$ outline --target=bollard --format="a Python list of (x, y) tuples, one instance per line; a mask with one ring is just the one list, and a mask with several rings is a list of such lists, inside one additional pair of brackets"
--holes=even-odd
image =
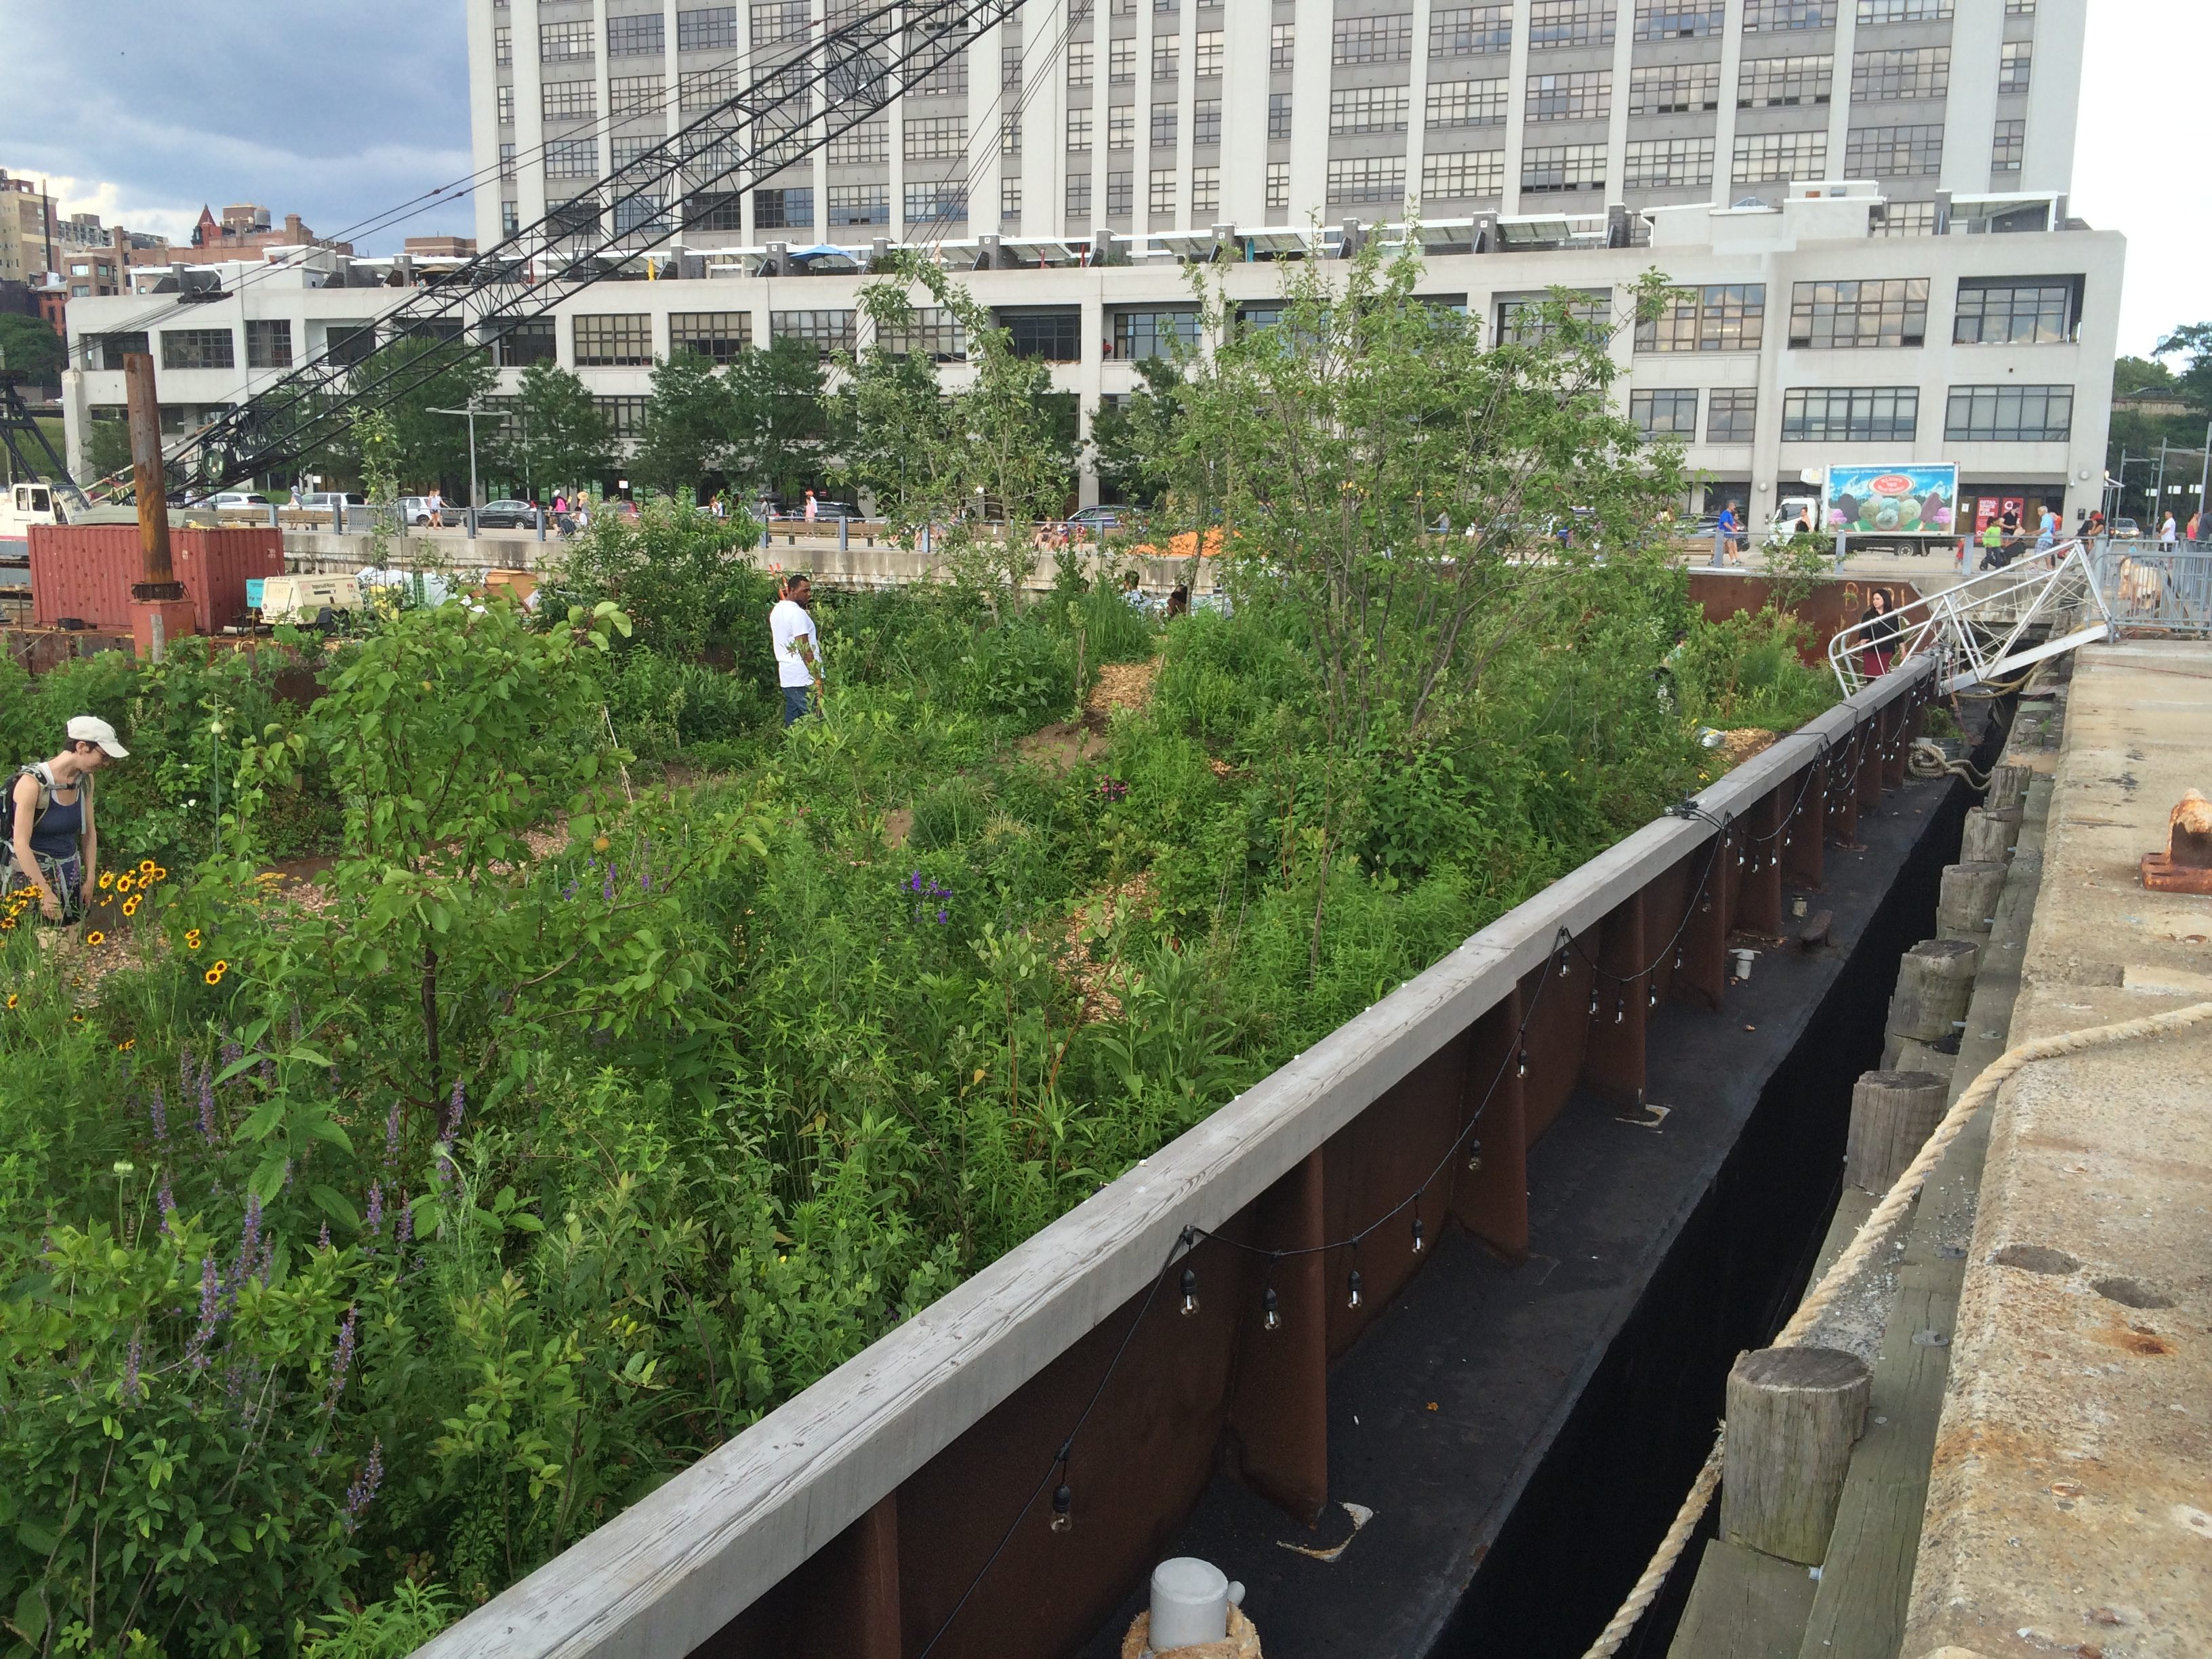
[(1978, 948), (1966, 939), (1947, 938), (1923, 941), (1900, 959), (1899, 975), (1890, 1003), (1886, 1029), (1889, 1036), (1932, 1043), (1949, 1037), (1966, 1015), (1978, 965)]
[(1949, 865), (1942, 872), (1937, 915), (1939, 938), (1973, 939), (1990, 933), (1996, 907), (2003, 888), (2008, 866), (2003, 863), (1986, 861)]
[(1843, 1351), (1816, 1347), (1763, 1349), (1740, 1356), (1727, 1379), (1721, 1532), (1727, 1540), (1784, 1559), (1812, 1565), (1824, 1561), (1853, 1446), (1864, 1427), (1871, 1376), (1863, 1361)]
[(466, 510), (465, 520), (467, 538), (473, 540), (477, 538), (478, 532), (477, 518), (477, 509), (472, 506)]
[(2024, 809), (2026, 792), (2034, 775), (2033, 768), (2009, 763), (1996, 766), (1990, 774), (1990, 782), (1982, 804), (1984, 811), (1992, 813)]
[(345, 504), (342, 495), (332, 502), (332, 527), (334, 534), (343, 535), (345, 532)]
[(1980, 807), (1968, 808), (1965, 819), (1960, 857), (1960, 863), (2003, 862), (2008, 856), (2020, 832), (2021, 815), (2018, 808), (2008, 814), (2002, 811), (1993, 813)]
[(280, 508), (277, 504), (272, 501), (268, 504), (270, 527), (281, 529)]
[(546, 539), (545, 514), (541, 507), (533, 510), (537, 540), (542, 544)]
[(1885, 1195), (1931, 1135), (1945, 1109), (1948, 1090), (1943, 1078), (1924, 1070), (1877, 1070), (1863, 1073), (1854, 1087), (1845, 1155), (1845, 1179), (1850, 1185), (1879, 1196)]
[(849, 520), (841, 516), (838, 521), (838, 546), (841, 553), (849, 550)]

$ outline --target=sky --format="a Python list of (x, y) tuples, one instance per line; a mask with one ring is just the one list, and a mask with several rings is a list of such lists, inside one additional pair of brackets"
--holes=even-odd
[[(246, 200), (301, 215), (316, 234), (350, 239), (365, 252), (392, 252), (404, 234), (473, 234), (465, 197), (374, 234), (349, 237), (349, 228), (470, 171), (463, 0), (0, 0), (0, 36), (12, 66), (0, 107), (0, 167), (48, 179), (67, 210), (99, 211), (106, 222), (185, 238), (202, 206)], [(2082, 107), (2071, 211), (2095, 227), (2124, 231), (2130, 243), (2120, 329), (2121, 351), (2144, 356), (2174, 325), (2212, 318), (2212, 207), (2184, 82), (2212, 58), (2212, 8), (2197, 0), (2094, 0), (2083, 69)]]

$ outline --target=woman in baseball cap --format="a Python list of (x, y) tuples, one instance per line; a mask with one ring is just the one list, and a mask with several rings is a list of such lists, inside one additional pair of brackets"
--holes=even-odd
[(62, 750), (47, 761), (21, 768), (10, 786), (5, 816), (8, 822), (4, 890), (35, 889), (40, 915), (50, 923), (76, 921), (95, 887), (98, 845), (92, 775), (110, 759), (128, 757), (112, 724), (86, 714), (70, 719), (65, 728), (68, 740)]

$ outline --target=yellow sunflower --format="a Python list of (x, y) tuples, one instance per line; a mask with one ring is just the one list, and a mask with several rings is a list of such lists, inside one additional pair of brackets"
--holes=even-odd
[(7, 995), (5, 1006), (8, 1010), (14, 1010), (19, 1006), (20, 999), (18, 994), (11, 993)]
[(146, 876), (152, 876), (158, 867), (154, 860), (149, 858), (141, 860), (137, 867), (140, 873)]
[(118, 892), (127, 892), (134, 884), (134, 877), (127, 872), (117, 878), (115, 883), (115, 888)]
[(115, 882), (112, 872), (102, 872), (98, 879), (97, 884), (100, 889), (106, 890)]
[(219, 959), (215, 964), (206, 970), (203, 976), (204, 982), (211, 986), (219, 985), (227, 971), (228, 963)]
[(87, 933), (86, 940), (88, 945), (95, 946), (104, 944), (106, 937), (104, 932), (95, 929)]
[(187, 929), (185, 937), (185, 942), (188, 950), (197, 951), (202, 946), (203, 939), (200, 929)]
[(131, 1038), (124, 1041), (117, 1045), (118, 1052), (128, 1052), (135, 1049), (135, 1038)]
[(153, 878), (155, 881), (159, 882), (167, 879), (168, 873), (164, 866), (156, 866), (153, 872)]
[(124, 902), (122, 908), (124, 915), (128, 916), (134, 915), (142, 901), (142, 895), (134, 895)]

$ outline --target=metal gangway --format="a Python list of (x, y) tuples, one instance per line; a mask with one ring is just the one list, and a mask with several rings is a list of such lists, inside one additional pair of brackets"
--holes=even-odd
[(2097, 544), (2094, 554), (2100, 588), (2117, 627), (2125, 634), (2204, 638), (2212, 636), (2212, 544), (2202, 542), (2175, 546), (2138, 541), (2106, 540)]
[(1829, 643), (1829, 662), (1846, 697), (1862, 689), (1878, 672), (1869, 659), (1880, 648), (1887, 669), (1919, 654), (1932, 653), (1938, 659), (1939, 684), (1947, 692), (1978, 686), (2001, 687), (2020, 678), (2036, 664), (2087, 644), (2118, 636), (2087, 544), (2072, 539), (2027, 555), (2002, 567), (1840, 630)]

